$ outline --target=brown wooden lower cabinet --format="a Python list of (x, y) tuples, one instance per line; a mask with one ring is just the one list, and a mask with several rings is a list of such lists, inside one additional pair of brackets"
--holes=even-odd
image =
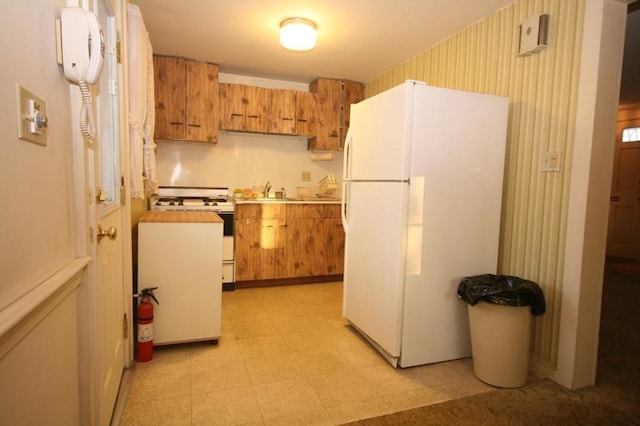
[(254, 204), (238, 204), (236, 208), (235, 244), (236, 250), (236, 281), (288, 279), (341, 275), (343, 271), (344, 257), (344, 234), (340, 220), (340, 206), (333, 204), (315, 204), (258, 203)]

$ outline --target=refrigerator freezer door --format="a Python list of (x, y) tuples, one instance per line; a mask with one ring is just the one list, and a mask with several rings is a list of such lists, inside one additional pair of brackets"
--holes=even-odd
[(381, 182), (356, 182), (347, 184), (345, 196), (347, 200), (346, 221), (346, 230), (343, 313), (348, 320), (392, 357), (400, 356), (406, 237), (406, 210), (409, 184), (403, 183)]
[(405, 180), (409, 179), (409, 165), (411, 129), (413, 114), (408, 113), (412, 108), (415, 82), (407, 82), (357, 104), (351, 106), (349, 138), (345, 147), (345, 165), (344, 174), (345, 180), (375, 180), (380, 181)]

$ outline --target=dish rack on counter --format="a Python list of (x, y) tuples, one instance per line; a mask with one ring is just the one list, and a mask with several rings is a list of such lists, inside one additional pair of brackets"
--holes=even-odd
[(329, 174), (322, 179), (319, 183), (319, 193), (321, 197), (335, 197), (337, 188), (337, 182), (334, 174)]

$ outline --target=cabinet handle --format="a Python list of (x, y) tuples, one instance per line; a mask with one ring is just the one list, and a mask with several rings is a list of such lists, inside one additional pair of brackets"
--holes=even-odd
[(189, 127), (198, 127), (198, 128), (202, 126), (198, 124), (188, 124)]
[(294, 120), (293, 118), (289, 118), (283, 117), (282, 120), (287, 121), (294, 121)]
[(182, 125), (185, 123), (181, 122), (170, 122), (171, 125)]
[(259, 116), (257, 115), (248, 115), (247, 118), (259, 118)]
[(244, 114), (232, 113), (231, 112), (231, 116), (234, 117), (242, 117), (243, 115)]
[(279, 227), (286, 228), (289, 226), (286, 224), (281, 224), (283, 225), (279, 225)]
[(309, 120), (303, 119), (298, 119), (297, 121), (301, 122), (305, 122), (305, 123)]
[(273, 228), (273, 225), (262, 225), (263, 228)]

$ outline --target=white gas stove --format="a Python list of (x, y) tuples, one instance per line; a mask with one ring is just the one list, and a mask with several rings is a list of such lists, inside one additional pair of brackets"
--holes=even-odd
[(216, 213), (224, 220), (223, 247), (223, 290), (233, 290), (235, 285), (234, 234), (234, 217), (235, 205), (232, 199), (228, 197), (229, 191), (227, 187), (196, 187), (160, 186), (157, 197), (150, 202), (150, 209), (161, 211), (211, 211)]
[(224, 187), (178, 187), (160, 186), (157, 198), (151, 202), (151, 210), (171, 211), (182, 210), (225, 212), (234, 212), (234, 204), (228, 195), (228, 188)]

